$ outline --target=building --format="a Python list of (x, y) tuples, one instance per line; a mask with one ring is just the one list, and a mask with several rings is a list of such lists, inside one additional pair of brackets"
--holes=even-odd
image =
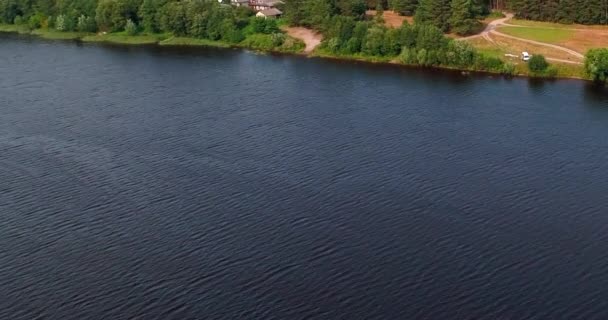
[(234, 6), (238, 7), (245, 6), (249, 6), (249, 0), (231, 0), (231, 4)]
[(270, 8), (268, 9), (261, 10), (256, 14), (256, 18), (257, 17), (268, 19), (270, 18), (272, 19), (280, 17), (282, 14), (283, 13), (279, 10), (275, 8)]
[(255, 11), (261, 11), (269, 9), (276, 9), (276, 7), (284, 3), (280, 0), (249, 0), (249, 6)]

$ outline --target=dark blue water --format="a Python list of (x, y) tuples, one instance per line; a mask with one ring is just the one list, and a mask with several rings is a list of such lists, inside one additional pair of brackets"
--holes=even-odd
[(525, 79), (507, 79), (290, 57), (263, 56), (240, 51), (110, 47), (5, 36), (0, 37), (0, 319), (183, 319), (608, 319), (608, 94), (580, 81), (532, 82)]

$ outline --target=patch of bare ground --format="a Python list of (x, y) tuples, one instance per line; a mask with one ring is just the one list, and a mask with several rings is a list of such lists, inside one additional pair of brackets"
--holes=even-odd
[[(402, 25), (404, 21), (406, 21), (410, 24), (413, 24), (413, 17), (409, 16), (402, 16), (397, 13), (393, 11), (384, 11), (383, 14), (383, 18), (387, 27), (398, 28)], [(376, 10), (367, 10), (366, 15), (371, 17), (375, 17), (377, 13)]]
[(289, 35), (294, 38), (302, 40), (305, 44), (304, 53), (308, 54), (312, 53), (317, 46), (322, 42), (323, 36), (319, 33), (311, 29), (306, 28), (302, 27), (284, 27), (283, 30)]
[(583, 30), (581, 29), (577, 29), (573, 37), (570, 38), (559, 43), (559, 44), (563, 46), (579, 52), (583, 53), (590, 49), (595, 48), (599, 48), (608, 47), (608, 30), (594, 29)]

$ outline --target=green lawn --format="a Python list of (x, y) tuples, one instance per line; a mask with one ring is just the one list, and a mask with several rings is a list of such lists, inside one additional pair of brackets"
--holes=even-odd
[(526, 39), (548, 43), (559, 43), (568, 39), (574, 36), (575, 32), (574, 30), (562, 29), (539, 28), (535, 27), (511, 27), (508, 26), (504, 27), (500, 27), (497, 31), (513, 36), (521, 38)]
[(30, 31), (28, 27), (24, 25), (3, 24), (0, 24), (0, 32), (12, 32), (28, 34)]
[(31, 34), (39, 36), (46, 39), (59, 40), (74, 40), (79, 39), (87, 35), (87, 33), (75, 32), (62, 32), (54, 30), (44, 29), (38, 29), (31, 32)]
[(131, 36), (124, 33), (110, 33), (104, 34), (91, 35), (83, 37), (81, 41), (88, 42), (104, 42), (120, 44), (137, 45), (151, 44), (155, 44), (167, 38), (167, 36), (162, 34), (146, 35), (139, 35)]
[(171, 37), (158, 43), (162, 46), (200, 46), (217, 47), (221, 47), (226, 48), (231, 46), (224, 42), (215, 41), (206, 39), (202, 39), (183, 37)]

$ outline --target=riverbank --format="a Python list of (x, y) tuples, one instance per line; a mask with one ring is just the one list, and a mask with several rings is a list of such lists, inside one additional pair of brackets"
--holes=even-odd
[[(35, 36), (50, 40), (70, 40), (95, 43), (104, 43), (124, 45), (190, 46), (225, 48), (240, 48), (272, 53), (284, 53), (339, 60), (351, 60), (372, 63), (379, 63), (415, 67), (429, 68), (417, 65), (405, 64), (396, 57), (386, 57), (368, 56), (360, 54), (348, 55), (339, 55), (329, 52), (318, 47), (322, 39), (318, 37), (314, 39), (315, 45), (311, 46), (309, 42), (297, 38), (299, 33), (287, 32), (283, 45), (274, 48), (264, 42), (269, 35), (255, 34), (236, 44), (229, 43), (222, 41), (184, 37), (176, 37), (170, 34), (151, 34), (129, 35), (123, 32), (119, 33), (98, 33), (66, 32), (44, 29), (29, 30), (26, 26), (16, 25), (0, 25), (0, 32), (16, 33)], [(541, 78), (557, 78), (586, 80), (580, 67), (554, 63), (558, 71), (556, 76), (548, 77), (530, 74), (525, 64), (516, 62), (514, 71), (506, 75), (504, 72), (471, 68), (459, 68), (448, 66), (434, 66), (430, 68), (452, 70), (467, 72), (475, 72), (498, 75)]]
[(20, 25), (12, 25), (0, 24), (0, 32), (11, 33), (15, 33), (34, 36), (49, 40), (70, 40), (95, 43), (104, 43), (126, 45), (149, 45), (172, 46), (201, 46), (223, 48), (243, 48), (267, 52), (288, 53), (304, 53), (305, 43), (302, 41), (286, 34), (284, 40), (278, 45), (272, 41), (272, 35), (264, 34), (254, 34), (247, 37), (239, 43), (230, 43), (223, 41), (217, 41), (206, 39), (172, 36), (174, 35), (166, 33), (156, 34), (147, 34), (129, 35), (125, 32), (111, 33), (62, 32), (48, 29), (41, 29), (29, 30), (26, 26)]

